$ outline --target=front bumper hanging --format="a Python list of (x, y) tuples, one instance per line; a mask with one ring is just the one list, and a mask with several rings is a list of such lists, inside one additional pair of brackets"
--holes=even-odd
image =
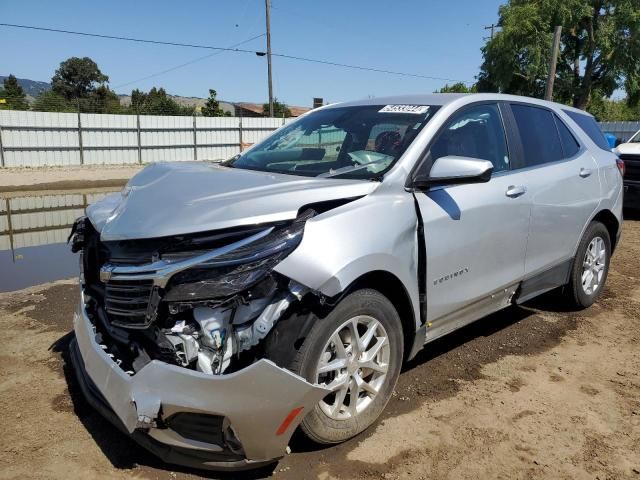
[[(82, 391), (91, 405), (124, 432), (128, 434), (139, 444), (168, 462), (192, 467), (214, 469), (244, 469), (257, 467), (282, 457), (292, 433), (305, 416), (328, 392), (325, 388), (311, 384), (302, 378), (264, 358), (239, 371), (226, 375), (214, 376), (153, 360), (134, 375), (127, 374), (96, 342), (94, 327), (85, 309), (82, 291), (80, 301), (74, 317), (75, 340), (72, 344), (71, 356)], [(215, 442), (204, 441), (201, 435), (190, 436), (189, 432), (198, 431), (198, 425), (189, 429), (173, 428), (170, 419), (192, 414), (192, 418), (223, 418), (220, 424), (224, 430)]]

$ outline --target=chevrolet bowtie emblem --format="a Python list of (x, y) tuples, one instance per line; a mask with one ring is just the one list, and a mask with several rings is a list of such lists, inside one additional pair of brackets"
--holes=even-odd
[(101, 282), (106, 283), (111, 279), (113, 268), (112, 266), (105, 266), (101, 268), (99, 277)]

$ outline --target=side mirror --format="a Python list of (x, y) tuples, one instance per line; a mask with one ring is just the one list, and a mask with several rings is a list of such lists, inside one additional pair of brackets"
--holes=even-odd
[(419, 174), (413, 179), (412, 186), (415, 188), (422, 189), (437, 185), (450, 185), (476, 183), (484, 183), (490, 180), (493, 169), (493, 165), (490, 161), (467, 157), (455, 156), (447, 156), (439, 158), (435, 161), (428, 176)]

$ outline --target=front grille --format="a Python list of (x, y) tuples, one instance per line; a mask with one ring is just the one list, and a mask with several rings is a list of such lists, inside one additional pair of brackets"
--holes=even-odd
[(624, 161), (625, 165), (625, 180), (640, 181), (640, 154), (624, 154), (620, 155), (620, 159)]
[(147, 312), (153, 287), (153, 280), (111, 280), (106, 283), (105, 292), (104, 303), (110, 322), (114, 325), (129, 328), (143, 328), (148, 325)]

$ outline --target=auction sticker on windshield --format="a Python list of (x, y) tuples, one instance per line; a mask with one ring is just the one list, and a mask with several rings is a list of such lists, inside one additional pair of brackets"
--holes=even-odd
[(424, 114), (429, 110), (429, 106), (421, 105), (387, 105), (378, 111), (381, 113), (401, 113), (420, 114)]

